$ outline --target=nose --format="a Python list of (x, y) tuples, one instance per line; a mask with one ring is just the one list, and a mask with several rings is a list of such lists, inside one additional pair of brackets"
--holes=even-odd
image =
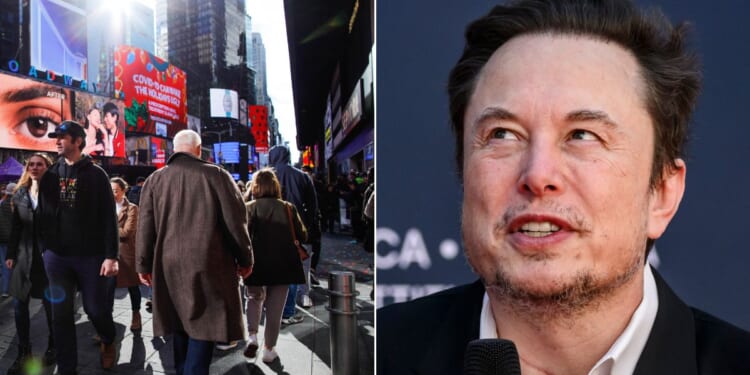
[(535, 197), (542, 197), (561, 194), (564, 189), (564, 165), (563, 154), (554, 142), (542, 139), (538, 139), (531, 142), (522, 161), (522, 168), (518, 183), (518, 190), (521, 194), (528, 195)]

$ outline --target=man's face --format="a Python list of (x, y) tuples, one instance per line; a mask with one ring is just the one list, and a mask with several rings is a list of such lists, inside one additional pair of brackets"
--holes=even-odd
[(70, 107), (70, 98), (67, 90), (46, 85), (26, 79), (0, 74), (0, 147), (34, 150), (54, 151), (55, 147), (54, 141), (46, 136), (63, 120), (71, 118)]
[(56, 143), (58, 154), (67, 158), (70, 159), (74, 156), (79, 152), (79, 147), (81, 140), (80, 138), (76, 138), (74, 142), (73, 138), (68, 133), (63, 135), (58, 135), (56, 139)]
[(515, 37), (495, 52), (479, 75), (464, 118), (464, 193), (462, 229), (469, 262), (487, 284), (508, 286), (528, 297), (549, 298), (587, 289), (621, 285), (641, 273), (646, 239), (659, 237), (673, 215), (682, 193), (680, 182), (684, 183), (684, 168), (677, 174), (679, 195), (673, 211), (665, 213), (659, 189), (649, 189), (654, 140), (652, 121), (645, 108), (644, 87), (635, 58), (627, 51), (614, 43), (607, 43), (584, 37), (540, 35)]
[(111, 131), (115, 129), (117, 126), (117, 117), (119, 116), (109, 113), (105, 113), (104, 118), (104, 123), (107, 129), (107, 130)]

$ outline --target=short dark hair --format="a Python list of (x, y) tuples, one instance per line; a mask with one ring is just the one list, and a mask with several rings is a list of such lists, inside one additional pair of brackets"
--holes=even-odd
[(105, 114), (109, 113), (110, 114), (116, 116), (119, 120), (119, 110), (116, 104), (115, 104), (111, 102), (106, 102), (108, 103), (105, 103), (101, 111)]
[(114, 177), (110, 179), (111, 184), (112, 183), (114, 183), (118, 184), (122, 191), (127, 191), (128, 187), (129, 187), (126, 181), (120, 177)]
[(674, 27), (659, 10), (641, 11), (630, 0), (521, 0), (506, 6), (496, 6), (486, 15), (471, 23), (465, 32), (466, 44), (462, 55), (450, 73), (448, 87), (451, 120), (456, 139), (456, 156), (459, 178), (463, 176), (463, 149), (464, 115), (481, 71), (494, 52), (509, 40), (520, 35), (545, 33), (579, 35), (616, 43), (633, 54), (638, 63), (646, 88), (646, 108), (654, 124), (655, 145), (650, 183), (653, 188), (661, 180), (663, 170), (676, 168), (674, 160), (684, 155), (688, 134), (688, 124), (695, 105), (701, 84), (700, 64), (696, 55), (684, 48), (688, 26), (685, 22)]

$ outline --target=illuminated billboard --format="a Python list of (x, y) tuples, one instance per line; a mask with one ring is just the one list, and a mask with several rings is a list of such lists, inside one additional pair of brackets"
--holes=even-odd
[(63, 120), (74, 120), (85, 126), (87, 133), (85, 152), (94, 156), (125, 157), (125, 141), (122, 117), (124, 106), (122, 101), (22, 77), (8, 74), (0, 73), (0, 147), (26, 150), (56, 152), (55, 140), (47, 137)]
[(85, 10), (78, 6), (79, 1), (49, 0), (31, 0), (29, 9), (30, 25), (30, 64), (40, 70), (53, 71), (59, 75), (65, 75), (77, 80), (85, 80), (87, 73), (87, 39), (86, 14)]
[(86, 146), (83, 151), (93, 156), (115, 157), (122, 158), (126, 157), (126, 153), (124, 117), (125, 106), (123, 101), (85, 92), (75, 91), (75, 119), (87, 129), (87, 135)]
[(249, 107), (249, 115), (251, 122), (251, 132), (255, 140), (255, 148), (258, 153), (268, 153), (268, 109), (266, 106), (258, 105), (253, 105)]
[(74, 111), (73, 90), (41, 82), (4, 73), (0, 73), (0, 147), (17, 149), (56, 152), (55, 140), (47, 137), (48, 133), (52, 132), (57, 125), (63, 121), (73, 119)]
[(218, 164), (235, 164), (240, 162), (240, 146), (239, 142), (224, 142), (222, 143), (216, 143), (213, 145), (214, 159)]
[(172, 137), (179, 131), (187, 128), (187, 104), (186, 75), (184, 71), (144, 50), (130, 46), (118, 46), (115, 51), (115, 96), (123, 99), (126, 105), (125, 114), (126, 131)]
[(236, 91), (227, 89), (210, 88), (210, 116), (213, 118), (228, 118), (239, 119), (239, 112), (238, 95)]

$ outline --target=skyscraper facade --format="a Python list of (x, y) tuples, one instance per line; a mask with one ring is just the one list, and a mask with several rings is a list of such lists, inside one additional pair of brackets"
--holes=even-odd
[(266, 105), (268, 101), (266, 78), (266, 66), (265, 47), (263, 43), (261, 33), (252, 32), (252, 61), (251, 66), (256, 73), (255, 78), (255, 89), (256, 103), (262, 105)]

